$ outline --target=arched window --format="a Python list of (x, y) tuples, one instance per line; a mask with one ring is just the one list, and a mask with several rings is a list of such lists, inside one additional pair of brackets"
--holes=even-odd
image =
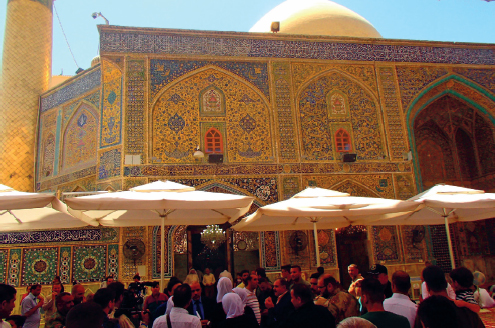
[(336, 148), (337, 153), (338, 152), (347, 152), (352, 151), (351, 140), (349, 133), (344, 129), (340, 128), (340, 130), (339, 128), (335, 134)]
[(219, 131), (215, 128), (211, 128), (206, 132), (205, 139), (205, 153), (223, 153), (223, 142), (222, 137)]

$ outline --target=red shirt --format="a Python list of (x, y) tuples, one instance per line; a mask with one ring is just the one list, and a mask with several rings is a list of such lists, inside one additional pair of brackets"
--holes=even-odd
[(146, 310), (149, 306), (150, 304), (154, 303), (158, 303), (158, 305), (157, 306), (167, 301), (168, 299), (167, 295), (166, 295), (163, 293), (159, 293), (157, 297), (156, 298), (153, 294), (148, 296), (145, 300), (143, 306), (143, 310)]

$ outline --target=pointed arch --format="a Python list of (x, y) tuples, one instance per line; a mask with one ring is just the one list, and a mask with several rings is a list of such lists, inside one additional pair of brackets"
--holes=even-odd
[(330, 189), (334, 190), (348, 193), (352, 196), (375, 197), (383, 197), (381, 195), (365, 185), (357, 181), (350, 179), (346, 179), (330, 187)]
[(340, 128), (335, 132), (334, 136), (336, 147), (336, 152), (351, 152), (352, 150), (352, 146), (351, 137), (348, 131), (342, 128)]
[(223, 137), (219, 130), (214, 127), (211, 127), (205, 134), (204, 138), (205, 138), (204, 142), (205, 148), (205, 153), (210, 154), (222, 154), (224, 150), (223, 147)]

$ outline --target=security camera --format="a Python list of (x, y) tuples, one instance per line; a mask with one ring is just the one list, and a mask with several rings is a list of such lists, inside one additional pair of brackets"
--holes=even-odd
[(93, 19), (96, 19), (98, 17), (98, 13), (96, 12), (95, 11), (92, 15)]

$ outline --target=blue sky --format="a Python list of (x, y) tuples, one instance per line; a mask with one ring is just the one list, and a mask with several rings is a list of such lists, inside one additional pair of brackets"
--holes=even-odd
[[(105, 23), (102, 18), (94, 19), (90, 16), (94, 12), (100, 12), (109, 20), (111, 25), (202, 30), (233, 31), (246, 32), (267, 12), (283, 1), (279, 0), (218, 0), (214, 1), (194, 0), (142, 0), (138, 1), (120, 0), (55, 0), (55, 6), (78, 65), (83, 68), (88, 68), (92, 58), (98, 54), (98, 33), (96, 25)], [(495, 1), (487, 2), (478, 0), (336, 0), (336, 2), (356, 12), (371, 22), (384, 38), (485, 43), (495, 43)], [(54, 33), (52, 74), (74, 75), (77, 67), (69, 51), (54, 11), (53, 35)], [(1, 44), (3, 48), (3, 39), (7, 1), (3, 0), (0, 8)]]

